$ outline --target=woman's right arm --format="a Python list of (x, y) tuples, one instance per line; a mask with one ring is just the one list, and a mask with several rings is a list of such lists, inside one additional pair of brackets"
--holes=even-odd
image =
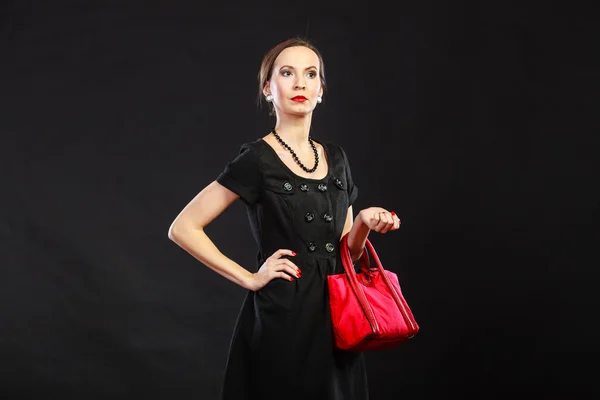
[(253, 289), (253, 274), (220, 252), (204, 231), (205, 227), (238, 199), (238, 195), (214, 180), (189, 202), (174, 220), (168, 231), (168, 237), (174, 242), (198, 260), (219, 274), (247, 289)]

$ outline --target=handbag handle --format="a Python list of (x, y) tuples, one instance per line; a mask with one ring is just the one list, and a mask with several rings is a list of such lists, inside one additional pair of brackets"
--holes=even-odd
[[(346, 233), (341, 241), (341, 249), (340, 253), (343, 266), (353, 290), (371, 325), (373, 333), (379, 333), (379, 326), (361, 285), (358, 281), (357, 275), (353, 265), (350, 252), (347, 241), (349, 233)], [(362, 270), (367, 264), (366, 271), (370, 269), (369, 257), (367, 251), (370, 253), (383, 280), (390, 292), (401, 313), (406, 324), (414, 331), (415, 327), (407, 312), (408, 306), (391, 283), (371, 242), (367, 238), (365, 242), (365, 250), (362, 254), (360, 259)]]

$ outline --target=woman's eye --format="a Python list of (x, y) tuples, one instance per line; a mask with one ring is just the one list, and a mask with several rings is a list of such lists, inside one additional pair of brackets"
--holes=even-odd
[(310, 78), (314, 78), (316, 77), (316, 73), (314, 72), (310, 72), (307, 74)]
[(280, 73), (284, 76), (290, 76), (291, 74), (291, 72), (289, 71), (283, 71)]

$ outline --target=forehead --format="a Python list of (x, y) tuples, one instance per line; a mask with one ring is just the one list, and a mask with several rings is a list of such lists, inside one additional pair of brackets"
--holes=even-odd
[(279, 54), (275, 61), (274, 66), (276, 69), (284, 65), (301, 68), (305, 68), (312, 66), (319, 68), (320, 64), (318, 55), (312, 50), (303, 46), (293, 46), (285, 49)]

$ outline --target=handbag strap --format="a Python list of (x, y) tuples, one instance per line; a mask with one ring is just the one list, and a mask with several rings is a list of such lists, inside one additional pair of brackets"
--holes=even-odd
[[(351, 286), (362, 308), (374, 334), (378, 334), (380, 330), (378, 323), (374, 315), (374, 313), (364, 293), (362, 286), (359, 282), (355, 272), (347, 242), (348, 233), (342, 238), (341, 245), (341, 250), (340, 252), (342, 263)], [(363, 252), (361, 259), (361, 266), (363, 266), (365, 256), (368, 263), (368, 256)]]
[[(395, 288), (391, 283), (372, 244), (367, 238), (365, 242), (365, 250), (362, 254), (360, 260), (362, 268), (368, 271), (370, 267), (368, 251), (375, 262), (375, 267), (379, 272), (385, 284), (389, 290), (403, 317), (407, 326), (410, 326), (413, 331), (417, 331), (415, 325), (409, 315), (410, 311), (402, 296), (397, 292)], [(369, 303), (364, 293), (362, 286), (358, 281), (347, 242), (349, 233), (342, 238), (341, 245), (341, 260), (352, 287), (370, 323), (374, 333), (379, 332), (379, 327)]]

